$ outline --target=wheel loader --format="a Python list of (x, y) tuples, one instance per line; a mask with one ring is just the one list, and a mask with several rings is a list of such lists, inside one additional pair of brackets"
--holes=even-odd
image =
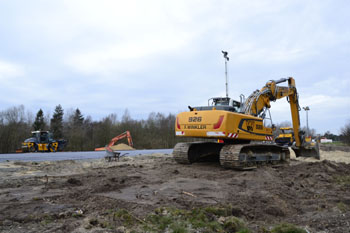
[[(305, 136), (304, 132), (300, 130), (300, 120), (299, 113), (300, 109), (295, 81), (292, 77), (276, 80), (272, 80), (268, 82), (259, 90), (254, 91), (246, 100), (242, 94), (240, 101), (236, 101), (228, 97), (219, 97), (213, 98), (208, 101), (208, 106), (189, 107), (189, 111), (179, 113), (176, 118), (175, 127), (175, 136), (182, 137), (213, 139), (211, 142), (207, 140), (203, 142), (181, 143), (176, 144), (173, 150), (173, 156), (176, 162), (183, 164), (193, 163), (205, 157), (218, 156), (221, 164), (224, 168), (243, 169), (253, 169), (260, 165), (288, 163), (290, 158), (290, 152), (288, 147), (280, 146), (273, 142), (273, 137), (272, 133), (274, 129), (274, 125), (267, 125), (269, 114), (270, 103), (282, 98), (286, 98), (290, 106), (295, 142), (292, 147), (297, 157), (302, 156), (319, 158), (319, 153), (318, 144), (311, 144), (305, 140)], [(287, 82), (287, 86), (278, 85)]]

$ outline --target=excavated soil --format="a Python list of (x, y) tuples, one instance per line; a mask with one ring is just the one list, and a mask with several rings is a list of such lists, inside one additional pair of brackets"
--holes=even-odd
[(110, 148), (113, 150), (118, 150), (116, 151), (127, 150), (135, 150), (134, 148), (130, 146), (123, 143), (121, 143), (116, 145), (115, 145)]
[[(110, 148), (115, 151), (133, 150), (134, 150), (136, 149), (132, 147), (123, 143), (119, 143), (119, 144), (111, 146)], [(106, 149), (103, 147), (99, 148), (96, 148), (100, 151), (104, 151)]]
[[(118, 162), (108, 162), (102, 160), (40, 162), (9, 162), (0, 164), (0, 232), (127, 232), (128, 227), (120, 227), (119, 219), (108, 219), (109, 212), (124, 209), (141, 221), (158, 207), (172, 207), (189, 210), (195, 207), (220, 206), (232, 206), (232, 215), (244, 220), (252, 232), (262, 232), (272, 226), (284, 222), (291, 223), (313, 232), (350, 232), (350, 153), (334, 151), (336, 152), (321, 152), (322, 160), (304, 159), (292, 160), (290, 164), (279, 167), (263, 167), (250, 171), (225, 170), (216, 163), (201, 163), (189, 165), (180, 165), (174, 162), (170, 155), (161, 154), (135, 157), (124, 157)], [(100, 224), (108, 220), (109, 225)]]

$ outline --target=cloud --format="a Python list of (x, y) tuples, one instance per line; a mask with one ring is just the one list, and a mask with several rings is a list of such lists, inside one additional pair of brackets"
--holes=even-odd
[[(350, 119), (350, 107), (349, 109), (350, 97), (348, 96), (333, 96), (321, 94), (312, 95), (304, 93), (302, 96), (299, 92), (299, 102), (301, 109), (299, 113), (301, 121), (302, 126), (306, 124), (306, 114), (302, 108), (302, 107), (309, 106), (310, 109), (309, 114), (309, 122), (312, 127), (317, 129), (317, 133), (323, 133), (329, 130), (334, 133), (338, 133), (338, 132), (343, 124), (345, 125), (346, 121)], [(291, 113), (289, 104), (281, 99), (271, 104), (271, 111), (274, 122), (279, 122), (288, 121), (292, 122), (291, 117)], [(338, 108), (343, 105), (342, 109)]]
[(264, 48), (261, 46), (249, 44), (242, 44), (239, 48), (235, 48), (233, 51), (234, 54), (238, 54), (235, 56), (235, 60), (239, 62), (250, 63), (254, 62), (255, 63), (266, 63), (271, 64), (293, 62), (309, 57), (316, 54), (309, 51), (304, 50), (303, 48), (293, 47), (290, 48), (285, 46), (279, 45), (273, 47), (268, 48)]
[(10, 78), (13, 77), (21, 76), (24, 74), (24, 70), (23, 69), (20, 65), (2, 60), (0, 60), (0, 81), (5, 81)]
[[(67, 53), (68, 57), (63, 57), (63, 62), (75, 70), (84, 74), (96, 74), (107, 75), (113, 72), (129, 72), (136, 69), (140, 70), (149, 66), (162, 56), (169, 54), (177, 54), (187, 46), (192, 43), (194, 39), (200, 35), (200, 31), (202, 27), (191, 27), (192, 21), (189, 16), (190, 12), (187, 5), (182, 2), (173, 5), (163, 3), (163, 1), (153, 1), (149, 2), (137, 1), (118, 2), (110, 1), (95, 2), (77, 1), (76, 2), (66, 1), (65, 3), (68, 10), (72, 16), (72, 20), (78, 25), (85, 25), (85, 27), (76, 27), (81, 35), (92, 35), (95, 37), (101, 34), (105, 37), (96, 39), (98, 43), (87, 43), (86, 46), (81, 45)], [(84, 41), (88, 39), (80, 37), (79, 39)]]
[[(316, 4), (311, 1), (240, 0), (236, 1), (225, 0), (220, 2), (192, 0), (166, 1), (157, 0), (143, 1), (138, 0), (122, 1), (107, 0), (95, 1), (77, 0), (49, 1), (38, 0), (34, 1), (2, 1), (0, 9), (0, 29), (2, 33), (0, 48), (1, 53), (0, 68), (1, 92), (3, 96), (2, 107), (22, 103), (36, 111), (40, 108), (51, 109), (59, 103), (65, 108), (80, 108), (84, 113), (97, 119), (115, 111), (120, 116), (125, 108), (140, 116), (147, 116), (151, 111), (174, 112), (187, 109), (187, 105), (207, 104), (207, 98), (225, 94), (223, 57), (220, 50), (229, 51), (229, 95), (236, 98), (243, 92), (247, 97), (254, 90), (262, 87), (268, 80), (291, 76), (296, 76), (301, 105), (311, 105), (310, 117), (316, 123), (315, 128), (321, 131), (327, 127), (337, 129), (349, 113), (349, 72), (347, 60), (350, 46), (350, 29), (346, 24), (349, 20), (349, 5), (344, 2), (323, 1)], [(289, 107), (285, 100), (279, 100), (272, 106), (273, 120), (282, 121), (289, 117)], [(324, 122), (331, 122), (329, 126)]]
[(164, 35), (154, 34), (152, 35), (143, 37), (142, 40), (138, 40), (132, 39), (129, 41), (117, 44), (113, 44), (108, 46), (102, 46), (103, 48), (80, 52), (73, 54), (69, 57), (64, 59), (66, 64), (85, 74), (100, 74), (105, 75), (112, 74), (112, 72), (132, 72), (135, 68), (139, 70), (143, 69), (148, 66), (154, 57), (159, 56), (165, 53), (169, 53), (172, 51), (176, 51), (186, 44), (186, 41), (192, 36), (188, 35), (184, 35), (181, 37), (174, 37), (174, 35)]

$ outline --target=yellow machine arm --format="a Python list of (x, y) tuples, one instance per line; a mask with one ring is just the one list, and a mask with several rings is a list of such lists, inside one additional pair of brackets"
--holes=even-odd
[[(302, 145), (302, 141), (300, 133), (300, 120), (299, 113), (300, 109), (298, 99), (298, 95), (297, 90), (295, 85), (295, 81), (291, 76), (287, 79), (281, 79), (276, 81), (272, 80), (265, 85), (261, 90), (257, 90), (250, 95), (245, 102), (245, 114), (247, 114), (255, 116), (259, 116), (265, 109), (271, 107), (270, 102), (279, 99), (286, 97), (290, 104), (291, 114), (292, 118), (294, 135), (295, 135), (296, 146), (299, 147)], [(288, 86), (279, 86), (276, 84), (282, 83), (288, 81)]]

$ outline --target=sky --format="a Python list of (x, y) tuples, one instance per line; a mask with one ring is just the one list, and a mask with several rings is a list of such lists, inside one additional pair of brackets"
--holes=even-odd
[[(24, 104), (26, 111), (35, 113), (41, 108), (47, 116), (53, 113), (55, 107), (60, 103), (66, 112), (79, 108), (84, 116), (91, 116), (93, 120), (99, 120), (114, 112), (120, 120), (127, 108), (133, 119), (146, 119), (151, 112), (171, 113), (175, 114), (187, 110), (187, 106), (207, 105), (207, 100), (212, 97), (225, 96), (225, 80), (223, 50), (229, 53), (228, 71), (229, 81), (229, 96), (238, 100), (241, 93), (248, 97), (254, 90), (262, 88), (269, 80), (291, 77), (295, 78), (301, 107), (309, 106), (309, 126), (319, 133), (329, 131), (339, 135), (341, 127), (350, 122), (350, 2), (346, 0), (286, 0), (282, 1), (268, 0), (224, 0), (220, 1), (200, 0), (178, 0), (174, 1), (154, 0), (130, 0), (126, 1), (112, 0), (93, 1), (89, 0), (0, 0), (0, 111)], [(274, 123), (291, 121), (289, 106), (285, 98), (272, 103), (271, 112)], [(302, 110), (300, 114), (302, 127), (306, 125), (306, 113)]]

